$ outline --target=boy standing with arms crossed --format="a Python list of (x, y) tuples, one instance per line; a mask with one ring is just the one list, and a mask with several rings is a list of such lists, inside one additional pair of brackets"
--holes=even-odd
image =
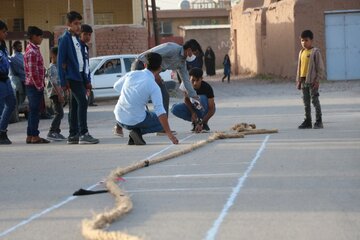
[(72, 11), (67, 14), (67, 20), (68, 28), (64, 33), (59, 40), (58, 69), (59, 76), (62, 87), (66, 89), (70, 88), (71, 92), (71, 96), (69, 108), (69, 122), (70, 132), (67, 143), (70, 144), (97, 144), (99, 140), (91, 136), (88, 131), (87, 120), (87, 111), (88, 103), (86, 95), (87, 90), (91, 89), (90, 79), (86, 73), (86, 68), (85, 47), (80, 42), (78, 36), (81, 32), (81, 23), (82, 17), (79, 13)]
[(302, 124), (297, 128), (302, 129), (312, 128), (311, 111), (311, 106), (310, 101), (312, 102), (315, 108), (316, 114), (316, 121), (314, 124), (314, 129), (319, 129), (323, 128), (321, 108), (319, 100), (319, 81), (324, 78), (325, 72), (322, 57), (318, 48), (313, 47), (312, 43), (313, 41), (313, 33), (309, 30), (304, 30), (301, 35), (301, 42), (303, 49), (300, 50), (299, 57), (297, 72), (297, 77), (296, 81), (298, 90), (302, 90), (303, 96), (303, 100), (305, 108), (305, 118)]

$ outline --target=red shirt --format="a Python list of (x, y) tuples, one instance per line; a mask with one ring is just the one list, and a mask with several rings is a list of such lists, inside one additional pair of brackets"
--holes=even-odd
[(30, 42), (27, 46), (26, 49), (24, 56), (24, 62), (26, 78), (25, 81), (25, 85), (30, 86), (35, 86), (39, 91), (43, 90), (45, 85), (44, 81), (45, 77), (45, 71), (44, 64), (42, 56), (40, 52), (40, 48), (34, 44)]

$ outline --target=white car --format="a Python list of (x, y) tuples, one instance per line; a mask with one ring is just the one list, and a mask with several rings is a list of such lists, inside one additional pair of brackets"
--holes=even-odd
[[(132, 62), (136, 59), (138, 55), (129, 54), (127, 55), (110, 55), (90, 58), (90, 63), (91, 81), (93, 89), (94, 98), (111, 97), (116, 97), (119, 95), (113, 88), (114, 83), (121, 77), (130, 71)], [(173, 79), (174, 75), (170, 69), (160, 74), (164, 80), (168, 88), (175, 88), (176, 84)]]

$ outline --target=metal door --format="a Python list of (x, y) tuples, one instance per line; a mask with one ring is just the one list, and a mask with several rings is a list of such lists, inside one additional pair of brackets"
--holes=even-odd
[(351, 80), (360, 79), (360, 12), (335, 12), (333, 13), (327, 13), (325, 16), (326, 51), (327, 62), (326, 60), (327, 76), (328, 80)]

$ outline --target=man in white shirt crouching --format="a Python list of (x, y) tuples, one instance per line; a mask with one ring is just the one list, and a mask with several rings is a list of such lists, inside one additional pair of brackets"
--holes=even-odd
[[(163, 105), (161, 91), (154, 78), (161, 72), (161, 68), (162, 58), (160, 54), (154, 53), (148, 53), (146, 56), (148, 64), (144, 70), (133, 71), (128, 73), (119, 79), (114, 85), (115, 90), (121, 94), (114, 110), (115, 117), (120, 126), (126, 129), (130, 130), (128, 145), (145, 145), (146, 143), (142, 137), (142, 135), (149, 133), (164, 131), (173, 144), (178, 144), (178, 140), (171, 131), (169, 125), (166, 112)], [(154, 106), (154, 112), (150, 112), (146, 107), (146, 105), (151, 98), (151, 100)]]

